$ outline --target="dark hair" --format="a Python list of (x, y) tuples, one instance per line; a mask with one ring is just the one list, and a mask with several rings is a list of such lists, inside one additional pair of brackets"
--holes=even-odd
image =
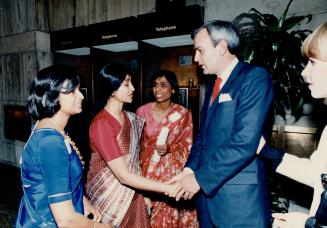
[(215, 21), (210, 21), (206, 23), (199, 28), (193, 31), (191, 35), (192, 39), (194, 39), (194, 38), (199, 31), (203, 29), (206, 29), (211, 39), (214, 46), (216, 46), (221, 40), (225, 40), (227, 43), (229, 52), (233, 54), (237, 54), (240, 42), (240, 40), (238, 32), (234, 25), (231, 22), (218, 20), (213, 20)]
[(173, 93), (171, 99), (176, 103), (178, 103), (179, 91), (179, 86), (178, 81), (176, 75), (173, 71), (162, 69), (157, 71), (152, 75), (150, 82), (151, 82), (151, 85), (153, 85), (156, 79), (161, 77), (165, 77), (173, 90), (175, 90), (175, 93)]
[(113, 92), (117, 90), (125, 79), (127, 74), (131, 75), (131, 70), (127, 67), (124, 65), (116, 63), (112, 63), (114, 64), (109, 64), (105, 66), (100, 70), (100, 75), (99, 73), (100, 79), (99, 78), (100, 86), (100, 99), (97, 105), (96, 110), (98, 111), (104, 107), (107, 101), (113, 94)]
[[(31, 84), (30, 90), (30, 94), (28, 98), (27, 106), (29, 114), (36, 120), (42, 119), (46, 117), (51, 117), (60, 110), (59, 97), (60, 93), (68, 94), (74, 91), (76, 87), (80, 84), (80, 75), (76, 68), (70, 66), (64, 65), (54, 65), (43, 69), (38, 72), (36, 77)], [(63, 86), (63, 85), (67, 80), (67, 85)]]

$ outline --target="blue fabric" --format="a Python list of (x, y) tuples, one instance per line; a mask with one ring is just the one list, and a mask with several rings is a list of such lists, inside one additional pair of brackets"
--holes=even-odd
[(210, 219), (214, 225), (220, 228), (233, 227), (252, 228), (269, 227), (270, 221), (269, 203), (264, 164), (256, 155), (256, 151), (262, 132), (266, 117), (271, 105), (273, 97), (273, 89), (270, 75), (262, 68), (239, 62), (234, 69), (218, 95), (228, 93), (233, 100), (219, 103), (217, 98), (209, 109), (210, 96), (213, 88), (213, 82), (208, 87), (206, 93), (201, 115), (200, 130), (192, 147), (186, 166), (193, 170), (197, 181), (201, 188), (199, 195), (202, 202), (199, 204), (198, 211), (207, 210), (200, 205), (206, 205)]
[(212, 222), (210, 218), (210, 216), (207, 205), (205, 197), (201, 194), (199, 194), (197, 198), (197, 208), (201, 208), (202, 209), (197, 211), (197, 215), (200, 227), (207, 228), (213, 228), (215, 227)]
[(313, 217), (309, 217), (306, 222), (305, 227), (306, 228), (327, 228), (327, 190), (326, 187), (324, 191), (321, 195), (321, 200), (317, 211), (315, 216)]
[[(39, 129), (33, 133), (25, 148), (22, 156), (21, 173), (22, 182), (24, 193), (19, 210), (16, 223), (16, 227), (56, 227), (56, 225), (49, 206), (51, 204), (71, 200), (76, 211), (83, 214), (83, 189), (82, 174), (83, 170), (81, 162), (78, 156), (71, 146), (67, 147), (63, 137), (60, 133), (52, 129)], [(42, 225), (38, 224), (42, 221)]]
[(285, 154), (285, 153), (280, 150), (273, 148), (266, 144), (265, 144), (263, 148), (261, 150), (259, 156), (262, 159), (268, 164), (269, 164), (269, 168), (270, 168), (274, 171), (276, 171), (277, 168), (282, 161)]

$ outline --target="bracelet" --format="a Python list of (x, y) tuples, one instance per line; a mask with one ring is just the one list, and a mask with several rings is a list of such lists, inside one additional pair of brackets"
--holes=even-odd
[(94, 215), (91, 211), (87, 216), (87, 218), (91, 219), (92, 221), (94, 217)]

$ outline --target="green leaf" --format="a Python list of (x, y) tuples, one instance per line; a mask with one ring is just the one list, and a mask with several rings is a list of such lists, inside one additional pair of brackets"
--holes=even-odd
[(284, 22), (285, 20), (290, 6), (293, 1), (294, 0), (290, 0), (285, 10), (284, 11), (284, 12), (280, 18), (279, 17), (279, 22), (278, 27), (281, 27), (279, 28), (283, 27)]
[(309, 23), (311, 21), (312, 17), (312, 15), (306, 15), (304, 16), (294, 16), (285, 20), (282, 27), (281, 28), (281, 29), (286, 30), (288, 30), (292, 28), (297, 25), (304, 20), (307, 19), (307, 23)]
[(240, 48), (241, 52), (239, 54), (244, 61), (264, 67), (271, 73), (275, 93), (274, 102), (275, 113), (281, 115), (284, 119), (287, 112), (291, 111), (296, 117), (300, 116), (304, 102), (310, 94), (306, 85), (301, 75), (301, 72), (307, 61), (301, 54), (301, 47), (303, 40), (312, 32), (309, 30), (296, 30), (295, 26), (301, 23), (308, 23), (312, 19), (312, 15), (295, 16), (287, 17), (288, 11), (293, 0), (289, 0), (285, 10), (280, 18), (270, 14), (264, 14), (253, 8), (246, 13), (242, 13), (235, 18), (233, 23), (238, 30), (241, 38)]

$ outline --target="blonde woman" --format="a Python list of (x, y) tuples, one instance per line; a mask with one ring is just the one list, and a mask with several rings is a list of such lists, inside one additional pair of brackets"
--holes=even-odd
[[(266, 144), (260, 154), (266, 158), (268, 158), (273, 162), (273, 166), (277, 172), (309, 186), (314, 189), (314, 193), (309, 215), (301, 212), (279, 213), (273, 214), (274, 219), (274, 227), (285, 228), (301, 228), (326, 227), (327, 225), (327, 137), (327, 127), (324, 128), (317, 150), (313, 153), (309, 159), (297, 157), (286, 153), (284, 154), (277, 150), (270, 148)], [(302, 46), (302, 52), (309, 59), (305, 68), (302, 72), (302, 75), (308, 84), (312, 97), (317, 98), (327, 98), (327, 21), (316, 29), (311, 35), (307, 37)], [(262, 139), (259, 146), (261, 146), (265, 143)]]

